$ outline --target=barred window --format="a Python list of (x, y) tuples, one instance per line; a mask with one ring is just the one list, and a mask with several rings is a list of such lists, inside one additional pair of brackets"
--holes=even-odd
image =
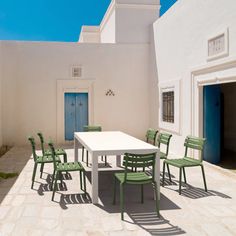
[(162, 114), (162, 120), (165, 122), (174, 123), (174, 91), (170, 91), (166, 92), (163, 92), (162, 95), (162, 107), (163, 105)]

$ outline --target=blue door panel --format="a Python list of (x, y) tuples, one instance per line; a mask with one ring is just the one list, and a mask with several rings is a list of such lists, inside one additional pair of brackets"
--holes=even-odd
[(204, 110), (204, 136), (207, 140), (206, 139), (206, 144), (204, 148), (204, 160), (205, 160), (211, 163), (216, 164), (220, 162), (221, 150), (221, 92), (220, 85), (211, 85), (209, 86), (204, 86), (203, 94)]
[(83, 126), (88, 125), (88, 94), (86, 93), (79, 93), (81, 94), (77, 94), (76, 99), (76, 131), (83, 131)]
[(88, 125), (88, 93), (65, 93), (65, 140), (73, 140), (74, 138), (74, 132), (79, 131), (83, 131), (83, 126)]
[(75, 94), (71, 93), (66, 93), (65, 96), (65, 140), (73, 140), (73, 135), (75, 128), (75, 119), (76, 107)]

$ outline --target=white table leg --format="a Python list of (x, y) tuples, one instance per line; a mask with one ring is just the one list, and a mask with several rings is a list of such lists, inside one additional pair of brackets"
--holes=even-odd
[(119, 167), (121, 166), (121, 155), (117, 155), (116, 158), (116, 166)]
[(91, 155), (92, 161), (92, 202), (93, 204), (97, 204), (98, 202), (98, 156), (97, 156), (92, 153)]
[(155, 180), (157, 184), (158, 194), (158, 200), (160, 200), (160, 150), (158, 150), (156, 154), (155, 170)]
[(77, 139), (75, 137), (74, 139), (74, 160), (77, 161), (78, 161), (78, 153), (79, 143)]

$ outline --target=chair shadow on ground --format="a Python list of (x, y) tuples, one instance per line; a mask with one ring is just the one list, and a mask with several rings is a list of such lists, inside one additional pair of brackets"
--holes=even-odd
[(89, 195), (84, 193), (80, 193), (76, 194), (61, 194), (60, 200), (59, 203), (60, 207), (65, 210), (68, 208), (67, 205), (74, 204), (91, 204), (92, 202), (92, 201)]
[[(162, 216), (158, 217), (155, 211), (155, 203), (152, 185), (150, 184), (145, 186), (144, 187), (144, 202), (145, 203), (141, 204), (141, 197), (140, 190), (139, 186), (130, 185), (125, 188), (125, 213), (127, 214), (124, 221), (130, 224), (136, 225), (148, 232), (152, 235), (178, 235), (183, 234), (186, 232), (179, 227), (173, 225), (167, 220)], [(105, 211), (109, 213), (120, 213), (119, 198), (119, 191), (117, 191), (117, 201), (115, 205), (112, 204), (113, 196), (113, 178), (114, 172), (99, 172), (99, 197), (103, 205), (98, 204), (97, 206)], [(180, 209), (175, 203), (162, 194), (161, 193), (160, 210), (160, 214), (162, 210), (169, 210)], [(91, 173), (87, 173), (87, 178), (91, 183)]]
[[(46, 181), (46, 183), (42, 183), (37, 181), (34, 182), (38, 182), (40, 184), (38, 190), (37, 188), (37, 193), (40, 195), (44, 195), (44, 192), (48, 192), (52, 191), (52, 183), (51, 185), (52, 179), (52, 174), (47, 173), (44, 172), (43, 175), (44, 177), (46, 173), (48, 175), (47, 176), (45, 180), (45, 178), (41, 178)], [(66, 174), (62, 174), (62, 184), (59, 180), (57, 186), (58, 191), (66, 191), (68, 190), (66, 184), (63, 180), (72, 180), (72, 176), (68, 173), (64, 173)]]
[[(208, 190), (206, 193), (205, 189), (201, 188), (195, 187), (187, 183), (182, 182), (181, 195), (192, 199), (198, 199), (206, 197), (215, 196), (223, 198), (231, 199), (231, 197), (223, 193), (216, 191), (212, 190)], [(165, 179), (164, 186), (164, 187), (176, 192), (180, 191), (178, 190), (180, 189), (174, 189), (169, 186), (179, 186), (179, 181), (178, 181), (172, 177), (172, 181)], [(161, 185), (162, 183), (162, 178), (161, 180)]]
[[(59, 180), (57, 184), (57, 193), (60, 194), (60, 199), (61, 200), (57, 201), (54, 199), (54, 203), (55, 202), (58, 202), (61, 208), (66, 210), (68, 208), (67, 205), (72, 204), (87, 204), (92, 203), (90, 196), (87, 194), (82, 193), (74, 194), (70, 194), (60, 193), (68, 190), (66, 183), (64, 180), (72, 180), (72, 177), (70, 173), (63, 173), (62, 176), (62, 182)], [(45, 183), (37, 182), (40, 184), (38, 190), (37, 188), (37, 193), (42, 196), (43, 194), (44, 196), (44, 192), (52, 192), (51, 186), (52, 178), (52, 174), (47, 173), (44, 172), (43, 176), (45, 176), (47, 174), (47, 178), (41, 178), (47, 182)]]

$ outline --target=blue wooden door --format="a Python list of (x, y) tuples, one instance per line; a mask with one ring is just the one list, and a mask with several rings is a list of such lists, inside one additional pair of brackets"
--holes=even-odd
[(204, 119), (203, 118), (204, 124), (204, 136), (207, 140), (204, 149), (204, 160), (205, 160), (211, 163), (216, 164), (220, 162), (221, 150), (221, 92), (220, 85), (210, 85), (208, 86), (204, 86), (203, 92), (204, 114), (203, 113)]
[(65, 140), (73, 140), (74, 138), (74, 132), (79, 131), (83, 131), (83, 126), (88, 125), (88, 93), (65, 93)]

